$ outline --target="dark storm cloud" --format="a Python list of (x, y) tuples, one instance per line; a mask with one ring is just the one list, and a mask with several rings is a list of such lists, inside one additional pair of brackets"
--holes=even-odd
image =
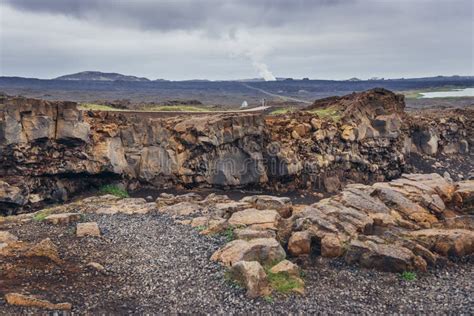
[(242, 25), (253, 26), (277, 26), (287, 24), (295, 18), (309, 15), (316, 12), (319, 8), (350, 4), (353, 0), (214, 0), (179, 0), (173, 1), (129, 0), (9, 0), (4, 0), (5, 3), (16, 9), (65, 15), (85, 19), (93, 19), (109, 24), (122, 24), (126, 23), (145, 29), (163, 30), (200, 28), (204, 26), (225, 28)]

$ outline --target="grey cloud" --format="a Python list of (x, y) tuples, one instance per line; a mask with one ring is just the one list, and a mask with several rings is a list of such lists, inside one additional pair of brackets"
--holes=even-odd
[(0, 0), (0, 75), (16, 75), (52, 77), (66, 73), (90, 69), (121, 72), (154, 78), (184, 79), (197, 78), (224, 79), (254, 76), (251, 57), (256, 55), (259, 62), (263, 62), (278, 76), (325, 78), (418, 76), (444, 74), (473, 74), (473, 0), (233, 0)]
[(355, 0), (242, 0), (187, 0), (165, 1), (139, 0), (130, 1), (124, 0), (24, 0), (3, 0), (7, 5), (20, 10), (66, 15), (82, 19), (91, 19), (113, 25), (128, 23), (143, 29), (164, 30), (189, 29), (205, 27), (219, 27), (225, 29), (239, 25), (254, 26), (278, 26), (293, 22), (293, 19), (303, 16), (307, 17), (318, 10), (327, 7), (347, 5), (355, 2)]

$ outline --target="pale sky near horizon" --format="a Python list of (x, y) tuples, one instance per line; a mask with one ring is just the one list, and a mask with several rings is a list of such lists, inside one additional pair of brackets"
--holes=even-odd
[(227, 80), (268, 76), (322, 79), (337, 79), (382, 77), (389, 78), (434, 76), (439, 75), (474, 75), (473, 0), (220, 0), (133, 0), (0, 0), (0, 75), (45, 78), (50, 78), (86, 70), (93, 70), (172, 80), (195, 79)]

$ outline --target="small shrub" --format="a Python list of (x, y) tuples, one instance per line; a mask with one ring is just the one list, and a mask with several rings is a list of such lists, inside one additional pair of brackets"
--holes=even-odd
[(235, 239), (235, 235), (233, 230), (234, 228), (232, 227), (230, 227), (226, 229), (223, 233), (223, 234), (226, 238), (226, 241), (229, 242)]
[(129, 195), (127, 191), (117, 186), (113, 185), (104, 185), (99, 190), (101, 194), (110, 194), (121, 198), (125, 198), (129, 197)]
[(273, 289), (280, 293), (287, 294), (294, 290), (301, 289), (303, 286), (302, 281), (297, 278), (291, 276), (286, 273), (273, 273), (267, 270), (268, 279)]
[(270, 113), (272, 115), (280, 115), (290, 113), (295, 111), (295, 108), (282, 108), (275, 110)]
[(409, 281), (413, 281), (417, 279), (417, 276), (415, 272), (412, 272), (406, 271), (401, 274), (401, 276), (402, 280)]
[(47, 216), (48, 216), (52, 213), (52, 209), (50, 207), (49, 209), (45, 209), (38, 212), (33, 216), (33, 220), (40, 222), (44, 221)]
[(319, 118), (329, 120), (333, 120), (334, 122), (338, 122), (341, 118), (341, 114), (336, 108), (330, 107), (329, 108), (315, 109), (308, 111), (309, 112), (313, 114), (315, 114), (319, 116)]
[(273, 304), (274, 302), (274, 300), (272, 296), (265, 296), (264, 299), (267, 303)]
[(195, 227), (196, 230), (200, 232), (205, 230), (206, 228), (206, 226), (202, 225)]

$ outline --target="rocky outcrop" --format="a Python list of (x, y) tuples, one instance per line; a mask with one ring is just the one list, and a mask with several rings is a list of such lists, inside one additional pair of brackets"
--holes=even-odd
[[(140, 184), (158, 187), (223, 187), (262, 186), (282, 191), (303, 188), (334, 192), (351, 182), (370, 183), (398, 178), (407, 166), (407, 158), (412, 152), (424, 155), (440, 155), (458, 153), (467, 155), (472, 147), (472, 117), (460, 114), (435, 123), (409, 119), (403, 113), (403, 98), (385, 90), (374, 90), (323, 102), (340, 112), (340, 120), (334, 120), (320, 115), (318, 111), (266, 117), (258, 114), (240, 114), (168, 117), (142, 119), (126, 113), (79, 111), (74, 103), (7, 97), (0, 100), (0, 208), (3, 213), (10, 213), (36, 205), (57, 201), (66, 201), (74, 194), (90, 187), (122, 178), (132, 190)], [(261, 210), (271, 203), (280, 204), (276, 209), (284, 219), (290, 213), (283, 200), (268, 201), (263, 198), (258, 201), (244, 201)]]
[[(295, 255), (318, 253), (326, 257), (337, 257), (344, 256), (347, 262), (390, 271), (424, 270), (429, 265), (435, 264), (440, 257), (461, 257), (473, 253), (474, 235), (470, 224), (472, 220), (471, 215), (467, 215), (470, 209), (454, 206), (453, 198), (458, 190), (463, 190), (468, 186), (452, 183), (437, 174), (420, 175), (410, 174), (388, 183), (377, 183), (371, 186), (358, 184), (349, 186), (340, 194), (312, 205), (292, 217), (293, 229), (289, 244), (289, 250)], [(450, 221), (453, 217), (457, 219), (460, 228), (453, 227)], [(310, 248), (302, 252), (300, 244), (309, 244)]]
[[(282, 218), (276, 210), (280, 205), (274, 203), (274, 209), (259, 210), (254, 208), (254, 204), (244, 202), (271, 198), (267, 196), (247, 196), (236, 202), (223, 196), (201, 197), (192, 201), (201, 208), (198, 213), (186, 213), (179, 222), (202, 228), (201, 234), (214, 222), (220, 223), (211, 233), (226, 235), (229, 242), (214, 253), (211, 259), (220, 262), (226, 266), (231, 266), (240, 261), (257, 261), (264, 265), (281, 261), (288, 255), (305, 260), (320, 256), (330, 258), (344, 258), (346, 262), (364, 267), (397, 272), (416, 270), (426, 270), (428, 266), (444, 263), (448, 259), (474, 254), (474, 218), (472, 214), (472, 203), (465, 203), (474, 193), (474, 180), (453, 182), (437, 174), (404, 174), (398, 179), (388, 182), (381, 182), (371, 185), (351, 184), (339, 193), (311, 205), (286, 205), (291, 211), (288, 218)], [(165, 199), (179, 201), (185, 197), (166, 197)], [(175, 216), (166, 206), (161, 210)], [(188, 218), (194, 218), (188, 222), (181, 221)], [(159, 198), (157, 204), (164, 204)], [(240, 205), (232, 209), (230, 205)]]
[[(443, 264), (448, 260), (474, 254), (474, 221), (470, 199), (474, 193), (474, 180), (454, 182), (436, 174), (404, 174), (398, 179), (371, 185), (351, 184), (339, 193), (310, 205), (293, 205), (291, 201), (283, 200), (288, 213), (285, 219), (278, 211), (282, 206), (282, 198), (267, 196), (247, 196), (238, 201), (232, 200), (224, 195), (211, 194), (206, 197), (194, 193), (178, 196), (163, 194), (153, 203), (138, 198), (120, 198), (109, 195), (88, 198), (71, 203), (50, 208), (34, 213), (18, 215), (3, 219), (7, 228), (13, 223), (39, 222), (43, 217), (52, 226), (51, 219), (64, 218), (71, 215), (94, 213), (104, 216), (113, 216), (120, 213), (120, 218), (140, 216), (147, 213), (162, 213), (157, 219), (166, 221), (166, 225), (180, 224), (188, 225), (201, 234), (221, 235), (221, 246), (209, 258), (223, 265), (237, 281), (247, 289), (250, 296), (268, 295), (271, 290), (303, 293), (304, 283), (300, 277), (300, 270), (292, 261), (309, 264), (314, 262), (315, 257), (340, 258), (350, 264), (387, 271), (400, 272), (415, 270), (423, 271), (432, 266)], [(46, 258), (59, 265), (64, 265), (57, 247), (48, 239), (35, 243), (18, 241), (17, 237), (5, 230), (0, 232), (0, 258)], [(100, 236), (101, 232), (96, 222), (77, 223), (76, 236)], [(255, 201), (267, 201), (260, 209), (255, 208)], [(104, 228), (103, 235), (111, 234)], [(104, 271), (99, 266), (96, 271)]]
[(307, 110), (312, 110), (331, 109), (339, 114), (345, 123), (368, 124), (377, 131), (387, 127), (386, 121), (386, 115), (390, 116), (395, 114), (398, 115), (403, 115), (405, 104), (403, 95), (395, 94), (388, 90), (381, 88), (376, 88), (365, 92), (355, 93), (340, 97), (329, 97), (315, 101), (311, 106), (307, 107)]

